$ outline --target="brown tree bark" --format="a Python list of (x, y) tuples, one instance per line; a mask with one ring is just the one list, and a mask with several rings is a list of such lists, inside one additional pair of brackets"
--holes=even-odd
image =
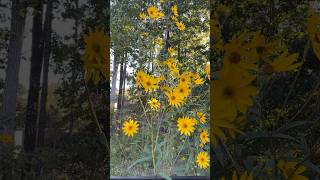
[(47, 120), (47, 105), (48, 85), (48, 81), (49, 63), (51, 52), (51, 44), (52, 26), (51, 28), (53, 16), (52, 12), (53, 0), (48, 0), (47, 3), (46, 13), (45, 18), (43, 34), (43, 71), (42, 86), (40, 104), (40, 111), (38, 125), (37, 141), (37, 145), (40, 147), (44, 145), (45, 133), (46, 124)]
[(40, 77), (41, 77), (42, 64), (43, 56), (41, 43), (42, 35), (42, 24), (43, 4), (43, 0), (36, 0), (34, 8), (33, 24), (32, 33), (32, 41), (31, 68), (29, 80), (29, 87), (27, 105), (26, 119), (25, 124), (24, 147), (25, 152), (29, 153), (34, 151), (36, 144), (37, 123), (39, 104)]

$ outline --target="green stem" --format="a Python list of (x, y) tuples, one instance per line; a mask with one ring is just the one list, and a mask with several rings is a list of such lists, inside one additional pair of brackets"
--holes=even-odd
[(151, 130), (151, 152), (152, 156), (153, 170), (154, 175), (156, 175), (156, 165), (155, 160), (156, 156), (155, 158), (155, 153), (154, 148), (155, 150), (154, 140), (153, 129), (152, 122), (150, 122), (146, 112), (145, 106), (144, 106), (140, 97), (141, 96), (137, 96), (139, 97), (139, 101), (143, 109), (144, 115)]
[(180, 155), (180, 154), (182, 151), (187, 140), (187, 137), (186, 137), (184, 142), (179, 151), (174, 161), (173, 162), (173, 163), (170, 169), (170, 173), (173, 173), (171, 172), (177, 160)]

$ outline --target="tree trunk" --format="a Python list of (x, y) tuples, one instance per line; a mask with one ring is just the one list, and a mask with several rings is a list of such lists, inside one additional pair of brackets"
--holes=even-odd
[(25, 7), (25, 1), (17, 0), (12, 0), (11, 13), (11, 27), (9, 43), (8, 52), (8, 58), (6, 72), (6, 77), (4, 87), (2, 114), (4, 118), (7, 122), (0, 122), (0, 127), (4, 128), (6, 134), (7, 133), (13, 135), (15, 117), (16, 111), (17, 92), (19, 83), (19, 73), (21, 57), (22, 46), (26, 15), (21, 16), (21, 13)]
[(43, 1), (41, 0), (37, 0), (34, 9), (35, 10), (33, 18), (32, 39), (31, 68), (29, 82), (29, 86), (27, 106), (25, 127), (24, 146), (24, 150), (29, 153), (34, 151), (36, 143), (36, 136), (38, 111), (39, 99), (40, 81), (42, 65), (42, 59), (43, 53), (41, 44), (42, 34), (42, 27)]
[(124, 57), (121, 57), (120, 72), (120, 78), (118, 95), (118, 99), (117, 110), (119, 111), (122, 107), (122, 90), (124, 79), (123, 73), (124, 69)]
[(43, 39), (43, 71), (42, 88), (41, 93), (40, 108), (40, 112), (38, 125), (37, 144), (40, 147), (44, 145), (45, 133), (47, 114), (47, 103), (48, 85), (48, 81), (49, 63), (51, 51), (51, 39), (52, 27), (51, 29), (53, 14), (52, 16), (52, 11), (53, 1), (49, 0), (47, 3), (46, 13), (45, 18), (44, 26)]
[(123, 74), (123, 85), (122, 92), (121, 96), (122, 94), (121, 101), (121, 107), (123, 107), (124, 103), (125, 91), (126, 85), (125, 87), (126, 79), (126, 72), (127, 66), (126, 68), (127, 64), (127, 59), (128, 55), (126, 54), (124, 61)]
[[(71, 98), (72, 106), (70, 107), (71, 119), (69, 126), (69, 134), (70, 136), (73, 132), (74, 127), (76, 118), (75, 111), (76, 111), (74, 106), (75, 102), (75, 93), (74, 91), (71, 95)], [(79, 17), (75, 17), (74, 35), (75, 44), (79, 44), (78, 30), (79, 24)], [(71, 85), (75, 84), (78, 74), (76, 71), (76, 68), (73, 68), (72, 71)], [(75, 3), (76, 10), (80, 9), (79, 8), (79, 0), (77, 0), (73, 3)], [(80, 60), (79, 54), (75, 53), (74, 54), (74, 59), (77, 60), (79, 59)]]
[(112, 84), (110, 96), (111, 101), (112, 105), (111, 103), (112, 108), (114, 105), (115, 100), (116, 102), (116, 84), (117, 80), (118, 70), (117, 58), (118, 58), (116, 53), (114, 53), (113, 69), (112, 76)]

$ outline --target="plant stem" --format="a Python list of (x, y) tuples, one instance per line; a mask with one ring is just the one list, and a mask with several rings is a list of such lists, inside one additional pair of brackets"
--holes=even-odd
[(153, 167), (154, 167), (153, 170), (154, 175), (156, 175), (156, 167), (155, 158), (154, 145), (155, 147), (154, 142), (153, 136), (153, 132), (151, 129), (151, 139), (152, 143), (151, 148), (152, 155)]
[(141, 96), (137, 96), (139, 97), (139, 101), (143, 109), (144, 114), (149, 126), (151, 130), (151, 152), (152, 156), (153, 170), (154, 175), (156, 175), (156, 168), (155, 157), (156, 159), (154, 150), (155, 149), (154, 140), (153, 130), (152, 121), (151, 124), (147, 115), (146, 110), (144, 106), (140, 97)]
[(102, 142), (102, 144), (106, 146), (107, 150), (107, 153), (109, 148), (107, 137), (106, 139), (106, 137), (101, 127), (99, 122), (95, 111), (94, 108), (89, 92), (89, 90), (85, 80), (83, 78), (84, 85), (88, 100), (90, 108), (90, 110), (93, 116), (93, 120), (97, 127), (98, 128), (99, 136)]
[(177, 160), (180, 155), (180, 154), (182, 151), (187, 140), (187, 137), (186, 137), (184, 142), (182, 146), (181, 147), (181, 148), (178, 153), (174, 161), (173, 162), (172, 167), (171, 165), (170, 172), (171, 172)]

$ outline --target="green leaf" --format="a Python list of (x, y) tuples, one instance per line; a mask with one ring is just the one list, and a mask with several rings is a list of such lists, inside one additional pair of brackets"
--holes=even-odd
[(132, 169), (131, 168), (139, 163), (145, 162), (151, 160), (152, 157), (150, 156), (146, 157), (144, 157), (139, 159), (132, 164), (126, 169), (128, 170)]
[(168, 140), (165, 140), (161, 142), (156, 145), (156, 149), (160, 155), (162, 153), (161, 148), (167, 141)]
[(162, 172), (160, 172), (159, 175), (167, 180), (171, 180), (173, 179), (166, 174)]
[(180, 176), (183, 176), (184, 175), (185, 165), (183, 164), (178, 166), (173, 167), (173, 174)]

